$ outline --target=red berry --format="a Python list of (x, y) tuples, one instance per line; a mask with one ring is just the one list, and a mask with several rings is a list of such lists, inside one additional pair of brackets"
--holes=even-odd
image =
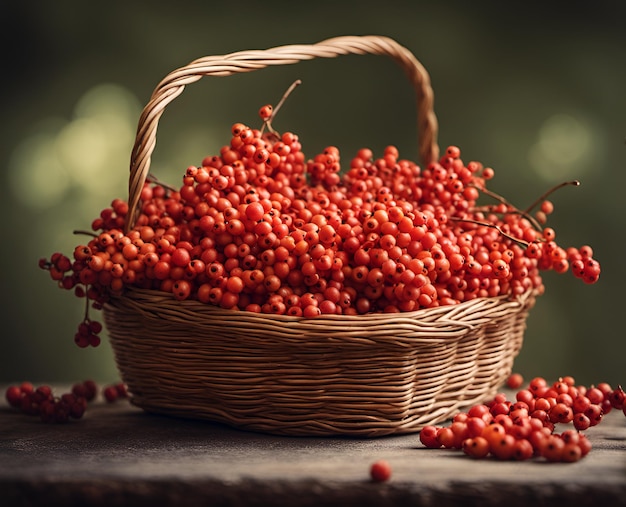
[(462, 448), (464, 453), (473, 458), (477, 458), (478, 459), (486, 457), (489, 453), (490, 450), (488, 441), (484, 437), (478, 436), (470, 437), (463, 441)]
[(524, 380), (522, 375), (518, 373), (512, 373), (507, 379), (506, 383), (508, 388), (513, 389), (519, 389), (523, 384)]
[(437, 437), (438, 432), (438, 428), (433, 425), (427, 425), (420, 431), (419, 436), (421, 443), (428, 448), (439, 448), (442, 446)]
[(492, 436), (491, 440), (488, 440), (489, 444), (489, 449), (491, 453), (497, 458), (503, 460), (507, 460), (512, 458), (514, 454), (515, 450), (515, 444), (516, 440), (513, 436), (507, 433), (507, 434), (502, 435), (498, 438)]
[(519, 461), (527, 460), (533, 457), (534, 453), (534, 449), (531, 443), (528, 439), (522, 438), (524, 439), (517, 439), (513, 445), (514, 449), (513, 451), (512, 458)]
[(273, 111), (273, 106), (268, 104), (263, 106), (259, 109), (259, 115), (261, 119), (265, 120), (269, 119), (272, 115)]
[(7, 402), (13, 407), (18, 407), (21, 405), (22, 389), (18, 386), (14, 385), (8, 387), (5, 394)]
[(582, 451), (580, 445), (577, 443), (566, 443), (563, 448), (561, 452), (561, 461), (568, 462), (576, 462), (582, 458)]
[(119, 393), (115, 385), (109, 385), (104, 388), (103, 393), (104, 396), (107, 402), (111, 403), (117, 400), (119, 396)]
[(98, 390), (98, 388), (96, 382), (92, 380), (87, 380), (83, 382), (83, 384), (85, 391), (85, 397), (87, 401), (91, 401), (96, 397)]
[(583, 413), (578, 413), (574, 415), (573, 422), (574, 427), (579, 431), (583, 431), (588, 429), (591, 424), (589, 417)]
[(606, 396), (611, 404), (612, 407), (616, 409), (623, 409), (625, 400), (626, 398), (626, 394), (620, 386), (615, 389), (607, 394)]
[(541, 449), (541, 454), (546, 460), (554, 462), (561, 461), (563, 456), (563, 452), (565, 444), (561, 437), (553, 434), (547, 437), (543, 443)]
[(392, 474), (392, 470), (390, 464), (385, 460), (378, 460), (371, 465), (370, 470), (370, 475), (371, 479), (375, 482), (384, 482), (390, 479)]

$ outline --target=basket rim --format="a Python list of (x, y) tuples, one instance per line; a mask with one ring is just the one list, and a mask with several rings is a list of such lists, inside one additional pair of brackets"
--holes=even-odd
[(539, 296), (535, 289), (526, 290), (522, 295), (505, 294), (493, 297), (480, 297), (463, 301), (453, 305), (442, 305), (434, 307), (402, 312), (371, 312), (364, 314), (326, 314), (310, 317), (254, 312), (243, 309), (225, 309), (209, 303), (203, 303), (194, 299), (176, 300), (171, 293), (155, 289), (149, 289), (133, 286), (127, 286), (122, 294), (111, 294), (109, 303), (105, 303), (105, 307), (117, 301), (132, 300), (145, 302), (166, 307), (177, 307), (193, 309), (218, 317), (226, 318), (239, 316), (252, 317), (259, 317), (264, 320), (275, 320), (281, 322), (376, 322), (397, 321), (407, 318), (413, 320), (427, 319), (443, 315), (448, 319), (436, 319), (453, 321), (455, 317), (461, 318), (470, 313), (482, 310), (487, 310), (499, 305), (514, 308), (524, 306), (532, 298)]
[[(489, 298), (478, 298), (453, 305), (448, 305), (409, 312), (391, 313), (373, 313), (361, 315), (321, 315), (310, 318), (252, 312), (244, 310), (226, 309), (194, 300), (178, 301), (169, 293), (156, 290), (131, 288), (123, 294), (112, 298), (103, 308), (110, 318), (118, 320), (126, 313), (140, 316), (152, 325), (174, 325), (198, 332), (203, 336), (184, 335), (183, 339), (201, 342), (207, 338), (203, 333), (214, 333), (224, 337), (231, 336), (235, 339), (245, 339), (253, 347), (266, 342), (284, 343), (295, 340), (301, 344), (325, 346), (332, 343), (334, 347), (339, 343), (347, 345), (366, 344), (387, 344), (404, 347), (413, 347), (419, 344), (430, 345), (459, 340), (480, 326), (489, 325), (516, 314), (520, 314), (534, 305), (535, 292), (531, 290), (519, 296), (501, 296)], [(171, 341), (181, 338), (181, 334), (173, 333)]]

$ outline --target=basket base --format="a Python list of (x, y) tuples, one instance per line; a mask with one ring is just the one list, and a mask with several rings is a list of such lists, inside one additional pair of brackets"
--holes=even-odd
[(464, 407), (483, 402), (496, 394), (512, 371), (513, 362), (522, 345), (528, 311), (535, 302), (532, 296), (512, 300), (492, 299), (467, 305), (463, 303), (431, 314), (426, 311), (400, 317), (384, 315), (369, 319), (332, 319), (324, 324), (323, 319), (287, 320), (246, 312), (214, 311), (199, 303), (200, 308), (186, 306), (178, 314), (179, 307), (164, 306), (162, 301), (140, 292), (128, 294), (104, 306), (105, 319), (118, 368), (133, 397), (133, 403), (148, 412), (172, 416), (218, 422), (240, 429), (279, 435), (372, 437), (419, 432), (427, 424), (436, 424), (450, 418)]

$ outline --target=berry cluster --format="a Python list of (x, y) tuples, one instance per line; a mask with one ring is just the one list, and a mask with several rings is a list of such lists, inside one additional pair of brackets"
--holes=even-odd
[(114, 384), (108, 385), (103, 388), (102, 393), (105, 399), (108, 403), (112, 403), (121, 399), (128, 398), (129, 395), (126, 384), (120, 382)]
[[(35, 388), (31, 382), (23, 382), (19, 385), (11, 385), (6, 389), (5, 396), (9, 405), (30, 416), (39, 416), (44, 423), (64, 423), (72, 419), (78, 419), (82, 418), (89, 403), (95, 399), (98, 393), (98, 386), (93, 380), (87, 380), (73, 385), (70, 392), (64, 393), (59, 396), (55, 396), (50, 386), (42, 385)], [(112, 402), (120, 398), (127, 398), (128, 394), (125, 384), (119, 383), (103, 387), (102, 393), (107, 401)]]
[[(362, 314), (370, 312), (403, 312), (454, 304), (476, 298), (544, 292), (541, 270), (570, 271), (587, 283), (597, 282), (601, 268), (589, 246), (564, 248), (557, 243), (554, 229), (545, 226), (546, 216), (554, 209), (547, 192), (527, 210), (521, 210), (486, 188), (495, 171), (477, 162), (464, 163), (458, 147), (450, 146), (440, 159), (423, 167), (400, 157), (397, 149), (389, 145), (377, 159), (369, 148), (360, 149), (347, 168), (341, 168), (339, 149), (331, 145), (310, 160), (305, 157), (298, 136), (292, 132), (278, 133), (269, 124), (277, 109), (266, 105), (258, 112), (265, 124), (258, 130), (239, 123), (232, 125), (230, 142), (216, 156), (207, 156), (200, 165), (187, 167), (180, 188), (170, 188), (150, 176), (141, 191), (139, 209), (130, 217), (128, 202), (116, 198), (93, 222), (90, 242), (76, 246), (72, 259), (58, 252), (39, 263), (62, 288), (74, 291), (98, 309), (111, 296), (131, 286), (168, 292), (178, 300), (191, 299), (229, 309), (307, 317), (323, 314)], [(101, 326), (86, 314), (74, 339), (79, 346), (98, 345)], [(478, 204), (480, 196), (495, 200), (493, 204)]]
[[(564, 377), (551, 384), (541, 377), (536, 377), (529, 382), (528, 386), (516, 392), (515, 401), (508, 400), (504, 394), (498, 394), (488, 403), (474, 405), (465, 412), (457, 413), (449, 426), (427, 425), (420, 433), (420, 441), (428, 448), (459, 449), (472, 458), (484, 458), (488, 456), (503, 460), (525, 460), (533, 458), (541, 458), (551, 462), (574, 462), (585, 456), (591, 449), (590, 443), (583, 431), (600, 423), (603, 416), (615, 408), (626, 412), (625, 393), (621, 387), (613, 389), (607, 382), (590, 387), (576, 386), (573, 377)], [(558, 425), (570, 425), (574, 426), (557, 433)], [(516, 375), (509, 385), (517, 385), (520, 377)]]

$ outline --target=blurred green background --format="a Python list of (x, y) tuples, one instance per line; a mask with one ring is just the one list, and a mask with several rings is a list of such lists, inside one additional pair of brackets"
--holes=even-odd
[[(72, 343), (84, 304), (70, 293), (59, 289), (37, 265), (38, 259), (58, 250), (70, 253), (79, 240), (71, 231), (85, 228), (114, 197), (127, 197), (128, 161), (139, 114), (157, 83), (170, 71), (199, 57), (297, 43), (312, 43), (338, 35), (387, 34), (409, 48), (429, 70), (434, 88), (440, 147), (458, 145), (465, 161), (478, 160), (497, 170), (491, 188), (523, 207), (561, 180), (580, 179), (582, 186), (564, 188), (552, 197), (556, 210), (549, 220), (563, 246), (591, 245), (604, 270), (599, 284), (587, 286), (570, 275), (544, 274), (547, 291), (530, 315), (524, 346), (514, 368), (526, 377), (573, 375), (580, 383), (624, 383), (625, 339), (621, 324), (624, 284), (626, 156), (626, 3), (616, 1), (583, 2), (417, 1), (305, 2), (191, 2), (113, 1), (102, 5), (72, 0), (61, 2), (3, 2), (0, 11), (0, 31), (3, 72), (0, 96), (0, 138), (2, 258), (0, 381), (72, 382), (89, 378), (109, 382), (119, 378), (107, 340), (97, 349), (80, 350)], [(387, 58), (374, 56), (348, 56), (333, 60), (320, 60), (225, 78), (208, 78), (189, 86), (162, 116), (151, 172), (165, 181), (179, 186), (184, 169), (227, 143), (232, 122), (255, 123), (259, 106), (276, 102), (295, 78), (303, 81), (276, 118), (274, 127), (298, 133), (309, 157), (330, 144), (339, 146), (345, 161), (365, 145), (379, 154), (387, 144), (395, 144), (404, 158), (417, 158), (414, 95), (401, 70)]]

